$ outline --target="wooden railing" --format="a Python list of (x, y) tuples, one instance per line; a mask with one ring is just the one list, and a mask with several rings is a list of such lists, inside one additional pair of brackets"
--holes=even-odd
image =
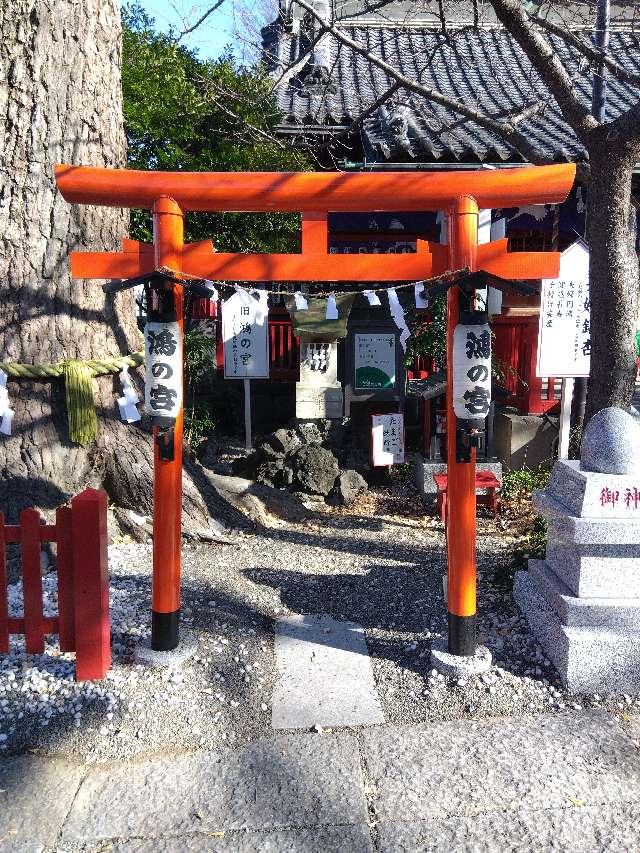
[[(107, 547), (107, 495), (102, 491), (88, 489), (71, 500), (71, 505), (57, 508), (55, 525), (46, 525), (35, 508), (21, 511), (19, 525), (4, 524), (4, 516), (0, 512), (0, 655), (9, 653), (9, 635), (24, 635), (27, 653), (40, 654), (45, 650), (44, 635), (58, 634), (61, 652), (76, 652), (76, 680), (102, 679), (111, 665), (110, 646), (108, 560)], [(41, 563), (42, 542), (55, 542), (57, 547), (56, 562), (58, 597), (58, 615), (44, 615)], [(20, 545), (23, 595), (23, 615), (9, 617), (6, 547), (10, 542)]]

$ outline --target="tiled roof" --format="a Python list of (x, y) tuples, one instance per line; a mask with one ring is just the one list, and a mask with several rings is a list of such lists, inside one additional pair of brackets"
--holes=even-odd
[[(341, 27), (355, 40), (411, 78), (498, 117), (542, 99), (545, 103), (542, 112), (520, 123), (519, 128), (534, 146), (555, 160), (577, 159), (584, 151), (518, 45), (505, 30), (464, 28), (451, 33), (449, 41), (438, 47), (442, 37), (438, 31), (412, 27), (358, 25), (346, 23)], [(393, 99), (364, 120), (362, 130), (363, 151), (368, 160), (432, 162), (492, 162), (521, 161), (522, 157), (494, 134), (411, 92), (402, 89)], [(330, 36), (325, 36), (320, 61), (309, 63), (276, 92), (282, 130), (308, 126), (318, 133), (326, 126), (347, 126), (388, 89), (392, 82), (386, 74)], [(265, 53), (277, 57), (281, 68), (295, 62), (304, 52), (305, 36), (274, 25), (264, 30)], [(611, 36), (611, 54), (628, 69), (640, 74), (640, 34), (614, 31)], [(576, 88), (587, 107), (591, 99), (591, 78), (580, 55), (565, 43), (555, 38), (555, 46), (575, 80)], [(608, 77), (607, 118), (615, 117), (639, 100), (639, 90)]]

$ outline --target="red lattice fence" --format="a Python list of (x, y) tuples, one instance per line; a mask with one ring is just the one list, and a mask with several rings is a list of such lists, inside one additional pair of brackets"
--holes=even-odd
[[(9, 635), (24, 635), (27, 653), (44, 653), (44, 635), (58, 634), (62, 652), (76, 652), (76, 680), (102, 679), (111, 665), (110, 644), (108, 561), (107, 546), (107, 495), (102, 491), (88, 489), (71, 500), (71, 505), (57, 508), (55, 525), (46, 525), (35, 508), (22, 510), (19, 525), (4, 524), (4, 515), (0, 512), (0, 654), (9, 652)], [(43, 589), (40, 558), (42, 542), (56, 542), (57, 548), (58, 615), (44, 616)], [(9, 617), (6, 560), (6, 546), (9, 542), (20, 545), (23, 589), (23, 616)]]

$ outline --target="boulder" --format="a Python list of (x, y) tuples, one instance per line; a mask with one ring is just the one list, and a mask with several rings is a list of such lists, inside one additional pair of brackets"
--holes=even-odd
[(354, 503), (357, 497), (368, 489), (367, 481), (355, 470), (348, 470), (341, 473), (336, 479), (333, 487), (327, 498), (327, 502), (336, 505), (340, 505), (349, 506)]
[(277, 453), (285, 455), (296, 450), (300, 446), (302, 442), (299, 436), (294, 429), (280, 428), (265, 438), (265, 445), (271, 448)]
[(288, 458), (288, 462), (293, 466), (295, 490), (310, 494), (326, 496), (331, 490), (339, 473), (338, 463), (334, 455), (329, 451), (317, 445), (304, 445)]
[(584, 432), (581, 445), (581, 470), (609, 474), (640, 474), (640, 422), (628, 412), (616, 407), (608, 407), (595, 414), (589, 422)]

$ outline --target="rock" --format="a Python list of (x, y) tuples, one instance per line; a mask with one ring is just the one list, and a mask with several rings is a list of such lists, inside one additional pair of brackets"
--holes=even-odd
[(609, 407), (598, 412), (589, 422), (582, 437), (581, 456), (581, 470), (610, 474), (640, 474), (640, 424), (631, 414), (617, 407)]
[(309, 421), (298, 421), (296, 425), (296, 430), (303, 444), (312, 445), (321, 445), (326, 439), (330, 425), (330, 421), (321, 419)]
[(285, 455), (294, 451), (300, 446), (302, 442), (300, 437), (294, 429), (288, 429), (282, 428), (277, 430), (266, 438), (265, 443), (277, 452)]
[(262, 462), (255, 470), (253, 478), (256, 482), (271, 486), (279, 487), (280, 482), (283, 469), (283, 459), (275, 459)]
[(368, 486), (366, 480), (357, 472), (353, 470), (347, 470), (340, 474), (336, 479), (333, 487), (327, 498), (327, 502), (336, 505), (350, 506), (360, 494), (367, 490)]
[(338, 463), (334, 455), (329, 451), (317, 445), (304, 445), (290, 457), (290, 462), (293, 468), (294, 476), (294, 482), (298, 490), (310, 494), (326, 496), (331, 490), (339, 473)]

